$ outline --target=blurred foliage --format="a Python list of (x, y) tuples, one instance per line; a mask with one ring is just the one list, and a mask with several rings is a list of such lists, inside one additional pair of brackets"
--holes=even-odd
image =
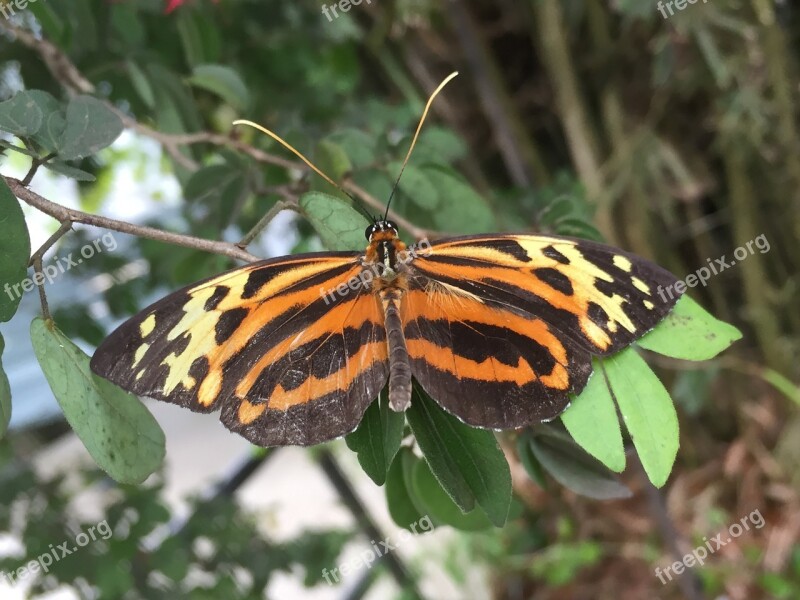
[[(323, 569), (335, 564), (351, 533), (346, 531), (308, 531), (293, 540), (277, 543), (265, 536), (256, 516), (241, 509), (232, 497), (224, 494), (191, 501), (188, 520), (182, 522), (177, 511), (162, 500), (163, 481), (158, 477), (143, 486), (120, 486), (110, 491), (90, 510), (85, 509), (85, 495), (109, 482), (99, 470), (85, 470), (43, 479), (32, 469), (30, 463), (13, 455), (9, 443), (0, 444), (0, 529), (22, 544), (20, 548), (0, 559), (0, 572), (16, 576), (20, 568), (38, 560), (48, 571), (21, 577), (33, 595), (48, 593), (68, 583), (81, 598), (169, 599), (178, 597), (196, 600), (219, 598), (262, 599), (275, 574), (293, 572), (302, 567), (304, 585), (311, 587), (323, 583)], [(42, 558), (54, 553), (57, 560)]]
[[(443, 232), (530, 230), (608, 240), (654, 260), (682, 278), (763, 234), (770, 244), (690, 293), (713, 313), (745, 331), (735, 358), (718, 360), (712, 371), (662, 371), (662, 379), (677, 400), (683, 428), (675, 495), (687, 505), (683, 468), (717, 477), (709, 494), (732, 511), (760, 506), (776, 528), (797, 504), (796, 488), (783, 481), (800, 466), (787, 423), (797, 410), (783, 395), (797, 398), (800, 319), (797, 311), (800, 227), (800, 143), (797, 130), (797, 8), (789, 3), (723, 0), (693, 4), (665, 19), (652, 2), (583, 0), (514, 2), (406, 0), (364, 3), (329, 21), (318, 4), (251, 0), (187, 1), (166, 17), (161, 0), (75, 0), (69, 3), (37, 2), (20, 19), (64, 50), (106, 99), (158, 132), (179, 134), (207, 130), (236, 138), (276, 155), (284, 152), (261, 134), (229, 124), (242, 116), (270, 127), (335, 176), (347, 178), (381, 201), (387, 198), (427, 92), (454, 67), (464, 72), (436, 104), (396, 198), (395, 210), (419, 228)], [(333, 191), (317, 180), (204, 142), (179, 149), (197, 170), (165, 153), (164, 174), (175, 172), (185, 202), (151, 216), (149, 224), (212, 239), (239, 240), (283, 195)], [(45, 166), (79, 180), (82, 208), (101, 213), (119, 158), (111, 149), (86, 157), (112, 137), (65, 130), (70, 111), (99, 109), (80, 97), (70, 99), (42, 60), (27, 47), (0, 36), (0, 101), (26, 89), (47, 92), (32, 100), (65, 119), (4, 153), (41, 153), (66, 147), (72, 163), (50, 162)], [(84, 274), (113, 273), (117, 282), (103, 290), (103, 304), (115, 320), (130, 315), (158, 294), (231, 267), (229, 259), (143, 240), (132, 240), (122, 253), (102, 253), (85, 266)], [(355, 441), (360, 462), (377, 483), (385, 479), (390, 509), (396, 521), (411, 523), (423, 507), (453, 525), (456, 516), (437, 486), (426, 487), (425, 463), (393, 441), (367, 457)], [(557, 542), (538, 565), (557, 564), (558, 569), (506, 567), (507, 545), (488, 557), (505, 572), (556, 586), (612, 562), (608, 552), (589, 541), (540, 525), (512, 529), (521, 536), (538, 536), (536, 549)], [(767, 564), (764, 549), (754, 547), (735, 586), (712, 564), (696, 570), (706, 592), (747, 598), (797, 596), (797, 549), (774, 545)], [(65, 334), (96, 343), (103, 335), (86, 301), (53, 311)], [(573, 449), (537, 444), (533, 435), (516, 446), (528, 473), (544, 482), (543, 463)], [(314, 228), (299, 218), (285, 235), (296, 251), (320, 248)], [(629, 587), (651, 595), (662, 589), (648, 568)], [(126, 263), (137, 258), (147, 265), (144, 276), (125, 277)], [(59, 253), (82, 247), (80, 238), (71, 235), (58, 246)], [(776, 463), (764, 468), (764, 452), (783, 447)], [(617, 480), (590, 460), (590, 477)], [(585, 506), (568, 496), (569, 510), (585, 514)], [(566, 469), (555, 478), (565, 485), (575, 470)], [(369, 422), (383, 423), (377, 402)], [(480, 513), (476, 523), (457, 521), (467, 530), (481, 527)], [(624, 429), (619, 435), (629, 448), (632, 439)], [(107, 114), (107, 132), (118, 128)], [(329, 245), (342, 230), (330, 229)], [(585, 456), (571, 465), (587, 467)]]

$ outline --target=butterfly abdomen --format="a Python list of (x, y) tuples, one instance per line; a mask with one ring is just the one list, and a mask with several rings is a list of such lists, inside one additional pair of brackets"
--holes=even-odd
[(395, 288), (385, 288), (380, 294), (385, 316), (385, 324), (388, 347), (389, 369), (389, 389), (388, 394), (390, 407), (395, 411), (400, 412), (405, 410), (410, 404), (412, 387), (412, 376), (410, 362), (402, 322), (399, 311), (399, 305), (402, 295), (402, 290)]

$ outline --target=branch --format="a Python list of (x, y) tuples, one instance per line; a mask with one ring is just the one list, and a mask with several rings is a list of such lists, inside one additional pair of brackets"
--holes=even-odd
[(299, 213), (300, 209), (296, 198), (286, 186), (280, 186), (276, 191), (284, 198), (276, 202), (273, 206), (241, 240), (236, 246), (244, 249), (264, 231), (269, 224), (278, 214), (284, 210), (291, 210)]
[(34, 276), (34, 281), (37, 285), (43, 317), (48, 321), (52, 320), (44, 284), (45, 278), (43, 271), (43, 256), (52, 246), (72, 229), (72, 222), (68, 220), (63, 222), (57, 231), (45, 241), (43, 245), (36, 251), (32, 255), (29, 262), (29, 266), (33, 266), (35, 273), (38, 277)]
[(47, 321), (52, 321), (52, 317), (50, 312), (45, 290), (44, 282), (45, 278), (43, 271), (42, 259), (40, 256), (33, 259), (33, 266), (35, 274), (34, 281), (36, 283), (39, 295), (43, 318)]
[(35, 175), (40, 167), (56, 156), (56, 153), (50, 153), (45, 156), (40, 158), (34, 157), (30, 168), (28, 172), (25, 176), (22, 181), (23, 185), (29, 185)]
[(0, 29), (4, 29), (16, 37), (19, 42), (38, 53), (56, 80), (62, 84), (71, 94), (93, 94), (95, 90), (94, 85), (85, 78), (65, 54), (56, 46), (44, 38), (37, 38), (35, 34), (23, 28), (17, 26), (7, 20), (0, 20)]
[(72, 229), (72, 220), (67, 220), (62, 222), (60, 228), (35, 252), (32, 255), (29, 262), (29, 266), (34, 266), (37, 262), (41, 263), (44, 255), (52, 246)]
[[(191, 171), (197, 171), (198, 164), (180, 151), (180, 146), (203, 143), (230, 148), (246, 154), (261, 163), (276, 165), (289, 169), (306, 169), (304, 165), (268, 153), (235, 139), (222, 134), (210, 132), (199, 132), (187, 134), (170, 134), (162, 133), (140, 123), (111, 103), (100, 98), (123, 122), (124, 126), (159, 142), (177, 163)], [(38, 54), (50, 71), (53, 76), (71, 95), (80, 94), (95, 94), (95, 86), (85, 78), (71, 60), (57, 46), (43, 38), (38, 38), (31, 32), (8, 22), (0, 22), (0, 29), (4, 29), (14, 35), (18, 41)]]
[[(307, 166), (269, 153), (227, 135), (205, 131), (185, 134), (169, 134), (160, 132), (140, 123), (106, 100), (98, 98), (123, 121), (124, 126), (159, 142), (174, 160), (189, 171), (196, 171), (199, 166), (192, 158), (181, 152), (180, 146), (204, 143), (236, 150), (263, 164), (275, 165), (287, 169), (307, 171)], [(0, 29), (5, 29), (14, 35), (23, 44), (39, 54), (56, 80), (71, 94), (84, 93), (92, 95), (95, 91), (94, 85), (84, 77), (71, 61), (57, 46), (42, 38), (37, 38), (33, 33), (7, 22), (0, 21)], [(417, 240), (436, 233), (414, 225), (391, 210), (388, 216)], [(385, 205), (353, 182), (344, 182), (343, 187), (377, 210), (384, 211)], [(149, 236), (119, 228), (130, 224), (81, 213), (84, 217), (73, 221), (91, 224), (88, 219), (101, 219), (105, 224), (99, 226), (144, 236)], [(168, 235), (185, 240), (190, 239), (211, 243), (197, 238), (190, 238), (147, 228), (140, 228), (136, 231), (158, 232), (160, 236)], [(229, 244), (225, 251), (209, 250), (244, 260), (254, 260), (256, 257), (245, 258), (230, 254), (231, 248)], [(51, 203), (51, 216), (67, 209)], [(33, 194), (23, 186), (24, 193)], [(50, 202), (43, 198), (37, 197), (44, 202)], [(162, 237), (152, 238), (169, 241)], [(107, 223), (115, 223), (113, 227)], [(27, 202), (23, 196), (18, 196)]]
[(6, 183), (17, 198), (64, 224), (68, 222), (85, 224), (108, 229), (153, 240), (160, 241), (187, 248), (214, 253), (246, 262), (253, 262), (261, 259), (232, 243), (208, 240), (191, 236), (169, 232), (145, 226), (137, 225), (68, 208), (50, 201), (32, 191), (24, 186), (21, 181), (10, 177), (3, 177)]

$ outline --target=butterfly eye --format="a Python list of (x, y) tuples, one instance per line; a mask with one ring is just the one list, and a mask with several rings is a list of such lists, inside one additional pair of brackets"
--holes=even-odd
[(371, 235), (373, 234), (375, 230), (375, 225), (371, 225), (366, 228), (365, 232), (365, 236), (367, 240), (370, 240)]
[(394, 222), (390, 221), (386, 221), (385, 223), (388, 228), (390, 228), (395, 231), (396, 234), (398, 231), (398, 227)]

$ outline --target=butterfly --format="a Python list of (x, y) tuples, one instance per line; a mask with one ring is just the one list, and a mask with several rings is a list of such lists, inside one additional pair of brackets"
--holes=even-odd
[[(413, 378), (445, 410), (471, 426), (501, 430), (513, 429), (556, 418), (585, 386), (592, 372), (592, 356), (607, 356), (623, 349), (657, 325), (670, 311), (680, 296), (657, 293), (678, 281), (672, 274), (648, 260), (601, 243), (552, 235), (491, 234), (454, 237), (406, 245), (399, 237), (397, 224), (388, 219), (388, 203), (385, 216), (375, 218), (365, 232), (367, 243), (364, 251), (312, 253), (275, 258), (242, 266), (172, 293), (124, 323), (104, 340), (90, 361), (93, 372), (136, 394), (170, 402), (197, 412), (219, 411), (222, 424), (258, 446), (313, 445), (345, 435), (357, 427), (365, 411), (387, 384), (390, 408), (401, 412), (411, 404)], [(329, 182), (334, 183), (276, 135), (264, 130), (297, 154)], [(429, 99), (417, 135), (431, 102), (448, 78)]]

